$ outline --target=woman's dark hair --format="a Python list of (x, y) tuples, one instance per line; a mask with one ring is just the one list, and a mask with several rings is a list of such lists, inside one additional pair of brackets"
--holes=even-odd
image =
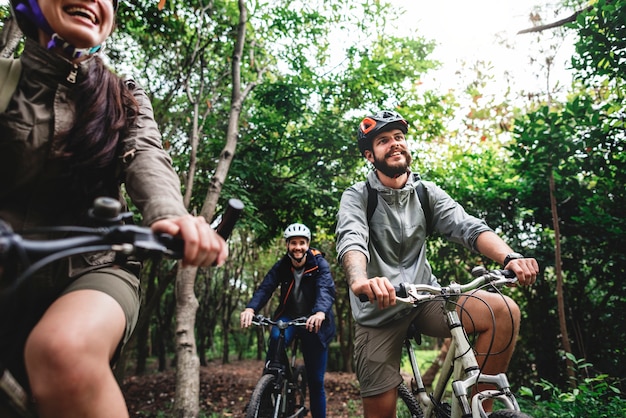
[(67, 179), (72, 182), (72, 190), (77, 201), (86, 201), (91, 202), (94, 197), (105, 196), (118, 197), (121, 179), (118, 172), (118, 151), (121, 146), (121, 139), (128, 134), (130, 126), (134, 123), (138, 110), (138, 104), (124, 81), (107, 68), (100, 57), (96, 56), (90, 66), (88, 75), (81, 80), (72, 93), (75, 106), (74, 124), (69, 130), (60, 134), (55, 140), (63, 145), (63, 157), (68, 163)]

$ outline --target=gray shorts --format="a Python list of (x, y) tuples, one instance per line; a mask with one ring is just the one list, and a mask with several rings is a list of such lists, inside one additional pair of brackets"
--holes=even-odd
[(440, 301), (425, 302), (418, 307), (411, 310), (409, 315), (386, 324), (380, 327), (368, 327), (355, 324), (355, 338), (354, 357), (356, 373), (360, 385), (361, 397), (368, 397), (378, 395), (397, 387), (402, 381), (400, 371), (403, 343), (409, 326), (413, 321), (420, 333), (431, 336), (444, 338), (450, 336), (449, 330), (444, 313), (444, 302)]
[(125, 344), (129, 339), (134, 329), (138, 319), (140, 305), (141, 291), (139, 279), (132, 273), (122, 268), (114, 267), (104, 267), (84, 273), (65, 288), (62, 294), (66, 294), (78, 290), (95, 290), (100, 291), (114, 298), (123, 309), (126, 320), (126, 327), (123, 339), (121, 345)]

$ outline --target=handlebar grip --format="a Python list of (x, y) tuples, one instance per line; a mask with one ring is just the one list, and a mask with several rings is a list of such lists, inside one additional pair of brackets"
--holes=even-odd
[(184, 256), (184, 240), (180, 238), (171, 236), (171, 235), (163, 233), (159, 233), (158, 236), (158, 241), (166, 247), (171, 251), (170, 257), (174, 259), (182, 259)]
[(507, 278), (516, 278), (516, 274), (511, 270), (501, 270), (502, 275)]
[[(400, 285), (394, 285), (394, 290), (396, 294), (396, 296), (401, 297), (407, 297), (407, 293), (406, 288), (402, 282)], [(364, 294), (359, 294), (358, 297), (361, 302), (368, 302), (369, 298)]]
[(219, 223), (216, 228), (216, 232), (226, 241), (231, 234), (235, 224), (241, 213), (244, 207), (244, 205), (242, 201), (236, 198), (232, 198), (228, 200), (228, 205)]

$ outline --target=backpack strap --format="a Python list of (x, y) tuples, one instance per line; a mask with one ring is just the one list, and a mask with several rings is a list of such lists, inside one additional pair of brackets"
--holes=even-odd
[(433, 217), (432, 212), (430, 207), (430, 203), (426, 188), (421, 180), (418, 180), (415, 188), (423, 210), (424, 212), (427, 224), (427, 236), (431, 235), (433, 231)]
[[(427, 227), (426, 230), (428, 237), (433, 231), (433, 217), (429, 202), (429, 197), (426, 189), (418, 174), (414, 172), (414, 180), (416, 184), (415, 188), (423, 210), (425, 215)], [(378, 203), (378, 195), (377, 190), (370, 185), (369, 180), (366, 180), (366, 186), (368, 191), (367, 202), (367, 218), (368, 226)]]
[(21, 63), (20, 59), (11, 59), (13, 58), (5, 59), (0, 59), (0, 113), (5, 111), (16, 88), (21, 74)]
[(367, 179), (366, 186), (368, 191), (367, 202), (367, 218), (368, 226), (378, 203), (378, 195), (377, 190), (373, 189), (370, 183)]

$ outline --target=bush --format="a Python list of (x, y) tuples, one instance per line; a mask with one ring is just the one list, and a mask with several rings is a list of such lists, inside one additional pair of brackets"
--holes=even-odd
[[(600, 374), (596, 376), (579, 378), (575, 386), (566, 391), (543, 379), (535, 384), (535, 390), (524, 386), (520, 391), (520, 404), (526, 406), (521, 408), (532, 412), (534, 418), (555, 417), (561, 418), (598, 417), (620, 417), (626, 415), (626, 400), (618, 387), (614, 384), (614, 380), (606, 374)], [(584, 371), (589, 369), (591, 365), (576, 359), (569, 353), (567, 356), (574, 364), (579, 376)]]

